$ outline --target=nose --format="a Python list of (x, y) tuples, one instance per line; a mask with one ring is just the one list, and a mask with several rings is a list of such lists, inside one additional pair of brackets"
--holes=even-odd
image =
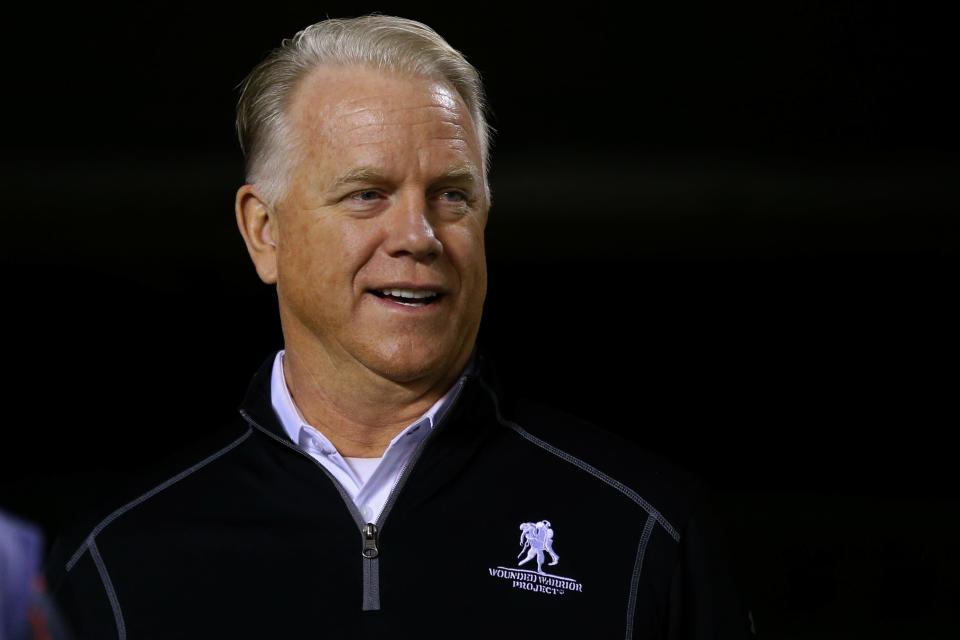
[(388, 254), (394, 257), (410, 256), (418, 261), (430, 261), (443, 254), (443, 245), (437, 237), (429, 216), (428, 202), (424, 196), (409, 196), (398, 201), (386, 219), (387, 226), (385, 248)]

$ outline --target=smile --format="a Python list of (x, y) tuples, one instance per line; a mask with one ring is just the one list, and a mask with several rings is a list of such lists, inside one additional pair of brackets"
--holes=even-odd
[(413, 307), (422, 307), (427, 306), (436, 302), (441, 298), (443, 294), (431, 291), (423, 290), (401, 289), (388, 289), (380, 290), (374, 289), (369, 292), (380, 298), (401, 305)]

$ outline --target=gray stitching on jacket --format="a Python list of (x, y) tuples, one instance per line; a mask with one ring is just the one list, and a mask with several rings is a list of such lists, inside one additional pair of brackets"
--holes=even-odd
[(105, 565), (94, 540), (90, 540), (88, 547), (92, 558), (102, 581), (108, 597), (115, 620), (119, 640), (125, 640), (126, 636), (125, 624), (119, 602)]
[(675, 541), (679, 542), (680, 536), (676, 529), (651, 505), (633, 490), (587, 463), (555, 447), (531, 434), (514, 422), (504, 419), (500, 412), (499, 402), (496, 396), (483, 380), (479, 380), (481, 384), (493, 400), (496, 414), (499, 421), (532, 443), (540, 447), (583, 470), (616, 489), (631, 499), (659, 522)]
[(633, 634), (633, 629), (639, 581), (645, 555), (646, 548), (650, 538), (651, 533), (656, 523), (655, 517), (651, 514), (648, 518), (642, 534), (638, 549), (637, 557), (631, 581), (631, 587), (628, 602), (626, 634), (626, 640), (632, 640)]
[(80, 558), (85, 550), (92, 544), (96, 536), (108, 525), (122, 514), (145, 501), (221, 456), (240, 444), (252, 434), (252, 429), (248, 427), (247, 431), (242, 435), (238, 439), (187, 469), (170, 478), (147, 492), (111, 513), (94, 528), (68, 562), (65, 569), (69, 572)]

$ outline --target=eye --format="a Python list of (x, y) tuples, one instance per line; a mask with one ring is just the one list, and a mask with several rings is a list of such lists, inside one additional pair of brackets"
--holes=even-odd
[(440, 194), (445, 197), (453, 197), (450, 201), (459, 203), (468, 201), (467, 195), (459, 191), (453, 190), (449, 190), (445, 191)]
[[(379, 195), (377, 191), (371, 190), (365, 190), (354, 193), (351, 196), (352, 199), (357, 200), (364, 202), (368, 202), (373, 201), (374, 198)], [(373, 197), (366, 197), (371, 196)]]

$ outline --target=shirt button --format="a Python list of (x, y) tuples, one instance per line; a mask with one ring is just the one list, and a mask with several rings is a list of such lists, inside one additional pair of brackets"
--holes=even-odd
[(373, 514), (373, 509), (368, 505), (366, 505), (362, 508), (361, 513), (362, 515), (367, 522), (372, 522)]

